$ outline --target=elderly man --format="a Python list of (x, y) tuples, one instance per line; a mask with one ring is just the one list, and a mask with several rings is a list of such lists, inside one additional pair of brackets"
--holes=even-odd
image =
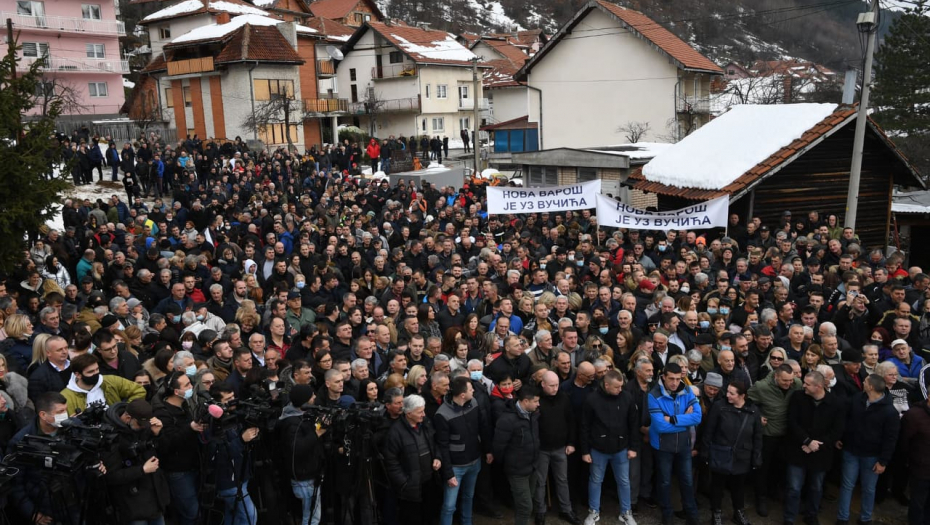
[(554, 351), (553, 338), (551, 332), (541, 328), (534, 337), (536, 345), (529, 351), (528, 355), (532, 365), (541, 365), (548, 368), (552, 368), (556, 356)]

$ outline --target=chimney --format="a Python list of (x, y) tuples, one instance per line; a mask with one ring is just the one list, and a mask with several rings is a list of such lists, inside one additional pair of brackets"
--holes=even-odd
[(428, 22), (417, 22), (417, 26), (421, 29), (425, 31), (429, 31), (430, 29), (430, 23)]
[(292, 21), (290, 22), (284, 22), (280, 23), (275, 26), (288, 42), (293, 47), (295, 51), (298, 49), (296, 22)]
[(230, 22), (230, 14), (227, 12), (221, 12), (217, 14), (216, 18), (216, 22), (218, 25), (225, 24)]

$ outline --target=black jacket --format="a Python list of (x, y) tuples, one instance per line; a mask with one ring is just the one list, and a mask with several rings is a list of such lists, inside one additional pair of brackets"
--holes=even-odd
[(891, 395), (887, 393), (878, 401), (867, 406), (867, 394), (862, 392), (850, 399), (846, 427), (843, 439), (843, 450), (858, 457), (878, 457), (881, 464), (886, 466), (890, 464), (898, 438), (900, 427), (900, 419), (898, 413), (893, 404)]
[(506, 375), (510, 375), (513, 380), (519, 380), (525, 384), (530, 375), (530, 370), (532, 366), (532, 362), (526, 354), (521, 354), (516, 359), (512, 359), (503, 353), (488, 365), (485, 371), (485, 375), (495, 383), (499, 383), (502, 378)]
[(504, 471), (506, 475), (523, 476), (530, 475), (533, 471), (540, 448), (539, 430), (538, 425), (539, 415), (538, 411), (526, 415), (516, 407), (516, 399), (508, 403), (507, 408), (497, 421), (493, 445), (493, 456), (504, 463)]
[(117, 368), (111, 367), (97, 352), (98, 361), (101, 375), (117, 375), (130, 381), (134, 380), (135, 375), (141, 368), (138, 358), (129, 351), (121, 350), (118, 353)]
[(435, 440), (440, 455), (442, 480), (454, 478), (453, 467), (467, 465), (481, 458), (482, 453), (490, 453), (493, 431), (492, 425), (474, 398), (461, 407), (449, 398), (439, 408), (432, 420), (435, 428)]
[(70, 367), (60, 372), (53, 367), (48, 360), (40, 365), (29, 375), (28, 384), (28, 392), (29, 398), (35, 400), (40, 395), (47, 392), (59, 392), (65, 389), (70, 379), (71, 373)]
[(391, 427), (386, 438), (383, 450), (384, 461), (387, 475), (396, 496), (399, 500), (418, 502), (422, 501), (422, 486), (432, 480), (426, 479), (421, 479), (419, 452), (416, 433), (421, 433), (430, 450), (430, 461), (440, 458), (435, 445), (433, 428), (428, 419), (424, 419), (417, 430), (413, 429), (404, 416)]
[[(815, 404), (814, 399), (802, 391), (791, 397), (788, 410), (788, 433), (786, 437), (785, 448), (786, 460), (790, 465), (803, 466), (814, 471), (828, 471), (831, 466), (836, 443), (843, 436), (845, 424), (845, 411), (841, 400), (828, 392), (819, 404)], [(822, 445), (817, 452), (805, 453), (801, 448), (812, 440), (823, 441)]]
[(583, 454), (590, 454), (592, 449), (607, 454), (614, 454), (625, 449), (639, 452), (641, 446), (640, 417), (633, 398), (630, 394), (623, 392), (616, 396), (608, 394), (599, 382), (595, 391), (587, 397), (582, 413), (579, 437), (579, 451)]
[(577, 422), (568, 395), (564, 392), (559, 391), (555, 396), (540, 395), (539, 420), (540, 446), (543, 451), (550, 451), (563, 448), (569, 445), (573, 446), (577, 445)]
[(164, 425), (156, 440), (160, 468), (169, 473), (194, 471), (198, 470), (200, 464), (199, 453), (199, 435), (189, 426), (193, 420), (185, 406), (177, 407), (166, 402), (160, 402), (156, 399), (153, 403), (154, 414)]
[(707, 454), (712, 444), (732, 447), (733, 462), (732, 470), (726, 474), (744, 474), (762, 465), (762, 444), (763, 436), (761, 420), (761, 415), (757, 407), (748, 401), (742, 408), (736, 408), (728, 402), (722, 400), (714, 403), (710, 409), (702, 436), (702, 452)]
[(323, 455), (323, 448), (316, 431), (316, 426), (313, 421), (304, 419), (302, 411), (288, 404), (284, 409), (280, 418), (276, 424), (277, 441), (283, 460), (281, 465), (291, 480), (316, 480), (319, 476), (321, 470)]

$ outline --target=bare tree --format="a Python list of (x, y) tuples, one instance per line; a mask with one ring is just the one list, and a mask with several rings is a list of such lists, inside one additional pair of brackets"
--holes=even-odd
[(630, 143), (638, 143), (650, 130), (650, 126), (648, 122), (632, 121), (618, 127), (616, 131), (625, 135), (625, 139)]
[(130, 116), (135, 124), (140, 128), (144, 135), (149, 127), (158, 122), (163, 121), (154, 92), (143, 90), (138, 94), (139, 100), (139, 104), (130, 112)]
[(375, 91), (373, 87), (369, 87), (366, 91), (366, 96), (363, 101), (364, 113), (368, 116), (369, 122), (369, 136), (372, 137), (376, 136), (377, 125), (378, 119), (384, 110), (385, 102)]
[(245, 128), (257, 132), (264, 132), (268, 126), (283, 124), (285, 137), (289, 150), (296, 151), (291, 132), (291, 125), (299, 123), (301, 115), (300, 101), (296, 99), (292, 93), (286, 93), (282, 94), (272, 93), (269, 100), (257, 105), (252, 113), (248, 115), (241, 125)]
[(77, 86), (68, 80), (58, 77), (43, 74), (36, 86), (34, 101), (35, 107), (39, 108), (39, 114), (43, 116), (49, 115), (54, 105), (59, 104), (59, 115), (77, 115), (83, 113), (84, 108), (81, 102), (81, 95)]

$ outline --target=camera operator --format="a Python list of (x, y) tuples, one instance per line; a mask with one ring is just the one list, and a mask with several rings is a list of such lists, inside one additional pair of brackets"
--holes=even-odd
[(91, 404), (102, 402), (109, 406), (122, 401), (131, 401), (145, 398), (145, 389), (140, 385), (134, 382), (115, 375), (101, 376), (98, 360), (91, 354), (83, 354), (74, 358), (71, 363), (72, 377), (68, 385), (61, 393), (66, 399), (69, 416), (82, 412)]
[[(251, 467), (250, 450), (245, 445), (259, 436), (259, 428), (253, 427), (242, 430), (242, 424), (223, 425), (220, 420), (213, 420), (210, 425), (203, 433), (203, 440), (207, 442), (205, 449), (205, 463), (211, 466), (217, 496), (223, 500), (225, 508), (224, 524), (233, 525), (257, 525), (257, 511), (248, 492), (248, 482), (251, 475)], [(210, 393), (214, 401), (230, 414), (235, 413), (236, 393), (228, 384), (216, 384), (211, 388)], [(245, 349), (249, 364), (251, 363), (250, 352)]]
[(302, 525), (319, 525), (321, 512), (319, 479), (322, 472), (323, 452), (322, 443), (318, 440), (328, 429), (305, 417), (304, 406), (312, 403), (314, 394), (311, 386), (298, 384), (291, 388), (289, 395), (290, 404), (285, 407), (276, 426), (276, 432), (283, 457), (282, 466), (289, 476), (291, 487), (295, 496), (302, 501)]
[(197, 495), (199, 483), (199, 446), (198, 435), (205, 428), (201, 422), (195, 422), (185, 401), (192, 398), (195, 390), (190, 378), (184, 372), (175, 372), (165, 378), (165, 391), (153, 401), (154, 416), (162, 422), (163, 427), (156, 439), (157, 454), (160, 468), (167, 475), (171, 497), (171, 506), (179, 525), (196, 525), (200, 505)]
[(133, 525), (164, 525), (164, 511), (169, 501), (169, 487), (164, 471), (159, 469), (159, 460), (156, 456), (153, 440), (162, 430), (162, 423), (154, 417), (151, 405), (145, 400), (140, 399), (127, 403), (119, 403), (107, 410), (107, 420), (118, 430), (119, 438), (111, 453), (103, 459), (108, 471), (106, 479), (119, 521)]
[(246, 378), (253, 365), (253, 358), (251, 350), (247, 348), (241, 348), (234, 351), (233, 366), (231, 371), (225, 382), (232, 390), (237, 400), (244, 397)]
[(420, 395), (412, 395), (405, 398), (403, 402), (404, 418), (393, 425), (388, 433), (383, 450), (386, 471), (398, 501), (398, 522), (407, 525), (422, 525), (431, 523), (436, 514), (436, 504), (439, 498), (437, 486), (434, 482), (434, 473), (440, 469), (441, 463), (434, 439), (434, 431), (425, 413), (426, 402)]

